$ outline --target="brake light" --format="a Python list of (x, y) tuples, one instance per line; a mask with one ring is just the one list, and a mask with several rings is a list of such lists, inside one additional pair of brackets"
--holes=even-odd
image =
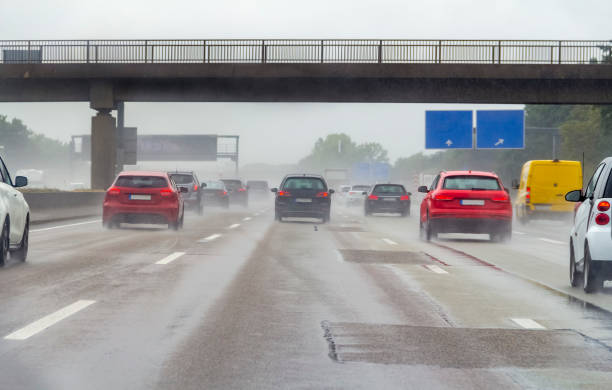
[(222, 191), (219, 193), (223, 196), (226, 196), (228, 194), (227, 191)]
[(369, 195), (368, 198), (370, 200), (378, 200), (379, 198), (378, 196), (374, 195)]
[(595, 218), (595, 222), (599, 225), (607, 225), (610, 221), (610, 217), (606, 214), (600, 213)]
[(507, 196), (505, 196), (501, 195), (503, 196), (494, 197), (493, 196), (492, 201), (499, 202), (506, 202), (510, 201), (510, 198)]
[(162, 188), (160, 191), (160, 195), (163, 197), (167, 197), (172, 195), (173, 193), (172, 189), (170, 188)]
[(316, 194), (316, 197), (321, 198), (325, 198), (329, 196), (329, 193), (327, 192), (320, 192)]
[(196, 185), (198, 184), (194, 185), (194, 191), (197, 191), (198, 189), (198, 185)]
[(526, 191), (529, 192), (530, 192), (530, 187), (528, 187), (530, 186), (526, 187)]
[(406, 201), (410, 200), (410, 199), (409, 195), (403, 195), (400, 197), (400, 201)]
[(120, 189), (116, 187), (112, 187), (108, 189), (107, 194), (110, 195), (115, 196), (120, 194)]
[(448, 201), (453, 200), (453, 197), (448, 195), (445, 195), (439, 194), (434, 197), (435, 200), (441, 200)]
[(244, 192), (247, 190), (244, 188), (240, 188), (236, 191), (240, 192)]
[(600, 201), (597, 207), (598, 211), (604, 212), (610, 209), (610, 203), (607, 201)]
[(291, 196), (290, 192), (286, 191), (279, 191), (277, 194), (282, 197), (287, 197)]

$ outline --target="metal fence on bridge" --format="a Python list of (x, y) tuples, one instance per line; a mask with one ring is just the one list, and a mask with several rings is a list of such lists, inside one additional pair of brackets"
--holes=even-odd
[(8, 41), (0, 41), (0, 63), (187, 63), (422, 63), (435, 64), (446, 63), (495, 64), (598, 64), (610, 62), (612, 41), (589, 41), (583, 40), (563, 41), (541, 40), (16, 40)]

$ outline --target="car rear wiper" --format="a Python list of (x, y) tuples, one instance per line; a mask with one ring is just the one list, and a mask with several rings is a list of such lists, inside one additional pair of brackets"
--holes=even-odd
[(471, 188), (471, 190), (480, 191), (485, 191), (490, 189), (482, 188)]

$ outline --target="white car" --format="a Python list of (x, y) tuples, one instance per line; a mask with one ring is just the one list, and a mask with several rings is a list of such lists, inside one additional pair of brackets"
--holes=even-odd
[(368, 185), (353, 185), (350, 189), (347, 195), (346, 202), (348, 206), (363, 206), (364, 201), (365, 197), (364, 192), (369, 192), (372, 186)]
[(15, 188), (27, 185), (27, 178), (23, 176), (16, 176), (14, 185), (4, 163), (0, 157), (0, 266), (4, 264), (10, 251), (12, 257), (25, 262), (28, 250), (29, 224), (29, 207), (22, 193)]
[(584, 292), (589, 293), (603, 287), (604, 280), (612, 280), (612, 183), (612, 157), (608, 157), (597, 167), (584, 192), (580, 190), (575, 190), (566, 194), (565, 199), (572, 202), (581, 202), (575, 211), (574, 223), (570, 235), (570, 284), (574, 287), (578, 285), (582, 276)]

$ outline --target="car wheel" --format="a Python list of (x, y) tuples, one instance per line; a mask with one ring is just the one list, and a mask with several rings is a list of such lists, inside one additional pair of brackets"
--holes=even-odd
[(602, 283), (598, 278), (593, 269), (593, 264), (588, 247), (588, 244), (585, 244), (584, 266), (583, 279), (583, 288), (586, 293), (591, 293), (597, 290), (598, 284)]
[(9, 248), (10, 243), (9, 242), (9, 232), (10, 226), (8, 220), (5, 220), (2, 229), (0, 233), (0, 266), (3, 266), (8, 258)]
[(431, 222), (429, 218), (429, 216), (427, 216), (427, 218), (425, 226), (425, 239), (426, 241), (430, 241), (432, 237), (433, 236), (434, 236), (433, 228)]
[(200, 199), (198, 203), (197, 215), (202, 216), (204, 212), (204, 205), (202, 199)]
[(18, 260), (24, 262), (27, 258), (29, 243), (29, 218), (26, 223), (19, 248), (11, 253), (11, 257), (16, 257), (14, 258)]
[(324, 223), (328, 223), (330, 220), (330, 212), (328, 212), (323, 216), (322, 221)]
[(575, 257), (573, 245), (572, 241), (570, 241), (570, 254), (569, 269), (569, 273), (570, 283), (571, 287), (577, 287), (579, 283), (580, 275), (576, 268)]

